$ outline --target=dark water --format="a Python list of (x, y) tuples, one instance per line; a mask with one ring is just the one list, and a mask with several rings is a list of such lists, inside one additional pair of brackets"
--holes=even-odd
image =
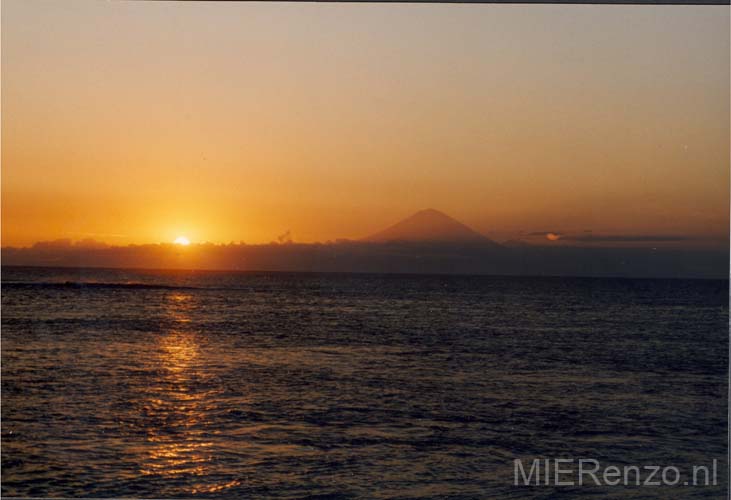
[[(726, 489), (728, 281), (515, 278), (298, 274), (244, 274), (3, 268), (2, 275), (2, 490), (4, 496), (302, 497), (312, 495), (367, 497), (541, 498), (594, 496), (600, 498), (722, 498)], [(717, 486), (607, 487), (513, 486), (514, 458), (595, 458), (604, 464), (673, 465), (682, 471), (718, 460)]]

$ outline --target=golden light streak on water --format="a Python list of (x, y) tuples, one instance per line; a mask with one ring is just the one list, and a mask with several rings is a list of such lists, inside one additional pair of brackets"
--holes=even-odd
[(205, 436), (219, 433), (214, 429), (206, 430), (206, 416), (203, 406), (206, 400), (212, 396), (211, 391), (205, 391), (199, 387), (202, 378), (206, 377), (201, 357), (201, 349), (195, 330), (184, 328), (192, 321), (188, 313), (195, 307), (190, 294), (174, 293), (167, 297), (166, 308), (169, 317), (182, 326), (165, 333), (158, 340), (157, 356), (160, 367), (158, 380), (153, 381), (157, 389), (157, 396), (149, 401), (147, 408), (154, 415), (152, 421), (160, 424), (149, 428), (147, 441), (151, 446), (145, 450), (140, 470), (141, 474), (168, 477), (187, 477), (191, 493), (217, 492), (240, 484), (238, 480), (217, 484), (190, 481), (190, 477), (206, 477), (211, 471), (210, 465), (214, 458), (211, 448), (214, 444)]

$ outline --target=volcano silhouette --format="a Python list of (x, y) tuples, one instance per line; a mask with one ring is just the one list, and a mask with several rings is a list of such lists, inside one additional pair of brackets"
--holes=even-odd
[(409, 217), (381, 231), (363, 239), (363, 241), (378, 243), (393, 242), (432, 242), (455, 243), (479, 243), (496, 247), (500, 245), (456, 220), (441, 212), (433, 209), (426, 209), (417, 212)]

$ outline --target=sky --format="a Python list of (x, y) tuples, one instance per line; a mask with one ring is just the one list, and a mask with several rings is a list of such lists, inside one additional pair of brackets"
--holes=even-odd
[(655, 235), (683, 235), (682, 241), (727, 241), (729, 221), (729, 6), (672, 6), (247, 3), (40, 1), (2, 1), (2, 246), (26, 246), (42, 240), (91, 238), (116, 245), (165, 242), (183, 235), (194, 241), (268, 243), (287, 231), (295, 241), (306, 242), (365, 237), (425, 207), (438, 209), (497, 240), (547, 233), (564, 235), (588, 233), (638, 240)]

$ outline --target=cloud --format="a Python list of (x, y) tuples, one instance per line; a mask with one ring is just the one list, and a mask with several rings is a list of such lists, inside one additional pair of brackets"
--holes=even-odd
[(553, 234), (562, 235), (562, 233), (558, 231), (537, 231), (535, 232), (531, 232), (526, 234), (529, 236), (545, 236), (548, 234)]
[(72, 240), (68, 238), (63, 238), (50, 241), (42, 241), (34, 243), (33, 248), (39, 250), (47, 250), (64, 249), (71, 248), (73, 244)]
[(566, 241), (589, 242), (675, 242), (697, 240), (698, 238), (682, 235), (655, 235), (649, 234), (641, 235), (603, 235), (581, 234), (579, 235), (566, 235), (561, 238)]
[(539, 236), (544, 237), (550, 241), (556, 241), (563, 238), (564, 234), (560, 232), (556, 231), (545, 231), (541, 232), (534, 232), (528, 233), (528, 236)]
[[(528, 245), (515, 248), (449, 243), (404, 242), (398, 243), (379, 243), (348, 241), (326, 244), (279, 244), (238, 245), (194, 244), (184, 247), (170, 243), (141, 245), (111, 246), (99, 249), (89, 242), (82, 244), (61, 240), (23, 248), (2, 248), (3, 265), (18, 265), (122, 268), (235, 270), (254, 271), (280, 271), (451, 274), (496, 274), (550, 276), (699, 277), (728, 278), (728, 249), (724, 244), (713, 248), (647, 248), (643, 245), (574, 245), (568, 244)], [(686, 236), (668, 235), (609, 235), (594, 238), (646, 241), (690, 239)]]
[(76, 241), (66, 238), (56, 240), (36, 242), (32, 247), (37, 250), (67, 250), (76, 248), (77, 249), (98, 249), (109, 248), (107, 244), (90, 238), (86, 238), (82, 240)]
[(591, 230), (584, 230), (582, 233), (574, 234), (555, 231), (541, 231), (528, 233), (528, 236), (540, 236), (552, 241), (591, 242), (623, 242), (627, 243), (644, 242), (673, 242), (696, 241), (704, 238), (685, 235), (661, 234), (612, 234), (604, 235), (592, 234)]

